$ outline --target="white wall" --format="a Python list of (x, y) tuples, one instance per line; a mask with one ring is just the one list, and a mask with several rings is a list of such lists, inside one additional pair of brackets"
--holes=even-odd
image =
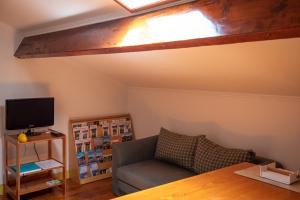
[(189, 90), (154, 89), (144, 88), (129, 88), (128, 95), (128, 110), (132, 114), (134, 121), (134, 126), (137, 138), (141, 138), (157, 134), (161, 126), (163, 126), (171, 130), (190, 135), (206, 134), (208, 138), (224, 146), (236, 148), (252, 149), (259, 155), (275, 159), (283, 163), (286, 167), (300, 170), (300, 161), (299, 157), (300, 147), (300, 125), (299, 121), (300, 117), (300, 97), (293, 97), (232, 93), (205, 92)]
[[(109, 68), (108, 64), (104, 62), (98, 67), (89, 67), (88, 62), (82, 62), (78, 59), (72, 58), (31, 59), (23, 60), (17, 59), (13, 56), (15, 45), (15, 33), (12, 28), (0, 22), (0, 142), (2, 147), (4, 130), (3, 121), (3, 112), (4, 100), (8, 98), (15, 98), (49, 96), (55, 96), (56, 103), (55, 129), (67, 133), (69, 117), (77, 117), (94, 116), (118, 113), (130, 112), (133, 116), (136, 134), (138, 138), (156, 134), (161, 126), (187, 134), (207, 134), (208, 138), (222, 145), (230, 147), (251, 148), (256, 151), (258, 155), (269, 157), (280, 161), (289, 168), (300, 169), (300, 161), (296, 154), (300, 149), (299, 143), (300, 127), (300, 97), (271, 96), (248, 94), (208, 92), (203, 92), (195, 90), (179, 90), (136, 88), (126, 88), (123, 84), (104, 76), (98, 68), (104, 67)], [(0, 171), (3, 171), (2, 154), (2, 148), (0, 148)], [(130, 74), (134, 71), (126, 69)], [(39, 150), (43, 152), (43, 148), (39, 146)], [(3, 180), (0, 175), (0, 185)], [(87, 57), (86, 61), (93, 58)]]
[[(15, 31), (10, 27), (0, 22), (0, 115), (0, 143), (2, 148), (4, 132), (4, 115), (3, 111), (4, 109), (5, 99), (12, 98), (21, 98), (36, 97), (51, 96), (55, 97), (55, 124), (54, 128), (68, 134), (68, 119), (74, 117), (85, 117), (98, 116), (110, 114), (125, 113), (127, 109), (127, 90), (125, 86), (120, 83), (93, 71), (85, 69), (88, 66), (81, 66), (77, 63), (72, 61), (72, 59), (57, 58), (45, 59), (32, 59), (24, 60), (16, 59), (13, 55), (15, 46)], [(3, 172), (3, 164), (2, 160), (3, 153), (0, 147), (0, 171)], [(38, 145), (38, 149), (42, 154), (45, 153), (42, 145)], [(2, 173), (0, 179), (0, 184), (3, 183)], [(28, 146), (29, 152), (26, 153), (29, 155), (32, 148)]]

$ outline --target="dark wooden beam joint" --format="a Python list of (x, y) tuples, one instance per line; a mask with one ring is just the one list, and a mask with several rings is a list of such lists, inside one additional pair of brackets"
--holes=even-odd
[[(129, 52), (168, 49), (181, 48), (200, 46), (225, 44), (276, 39), (300, 37), (300, 1), (298, 0), (228, 0), (200, 0), (194, 2), (157, 11), (142, 15), (129, 17), (125, 18), (76, 28), (50, 33), (28, 37), (23, 39), (15, 54), (16, 57), (21, 58), (51, 57), (58, 56), (69, 56)], [(153, 43), (140, 41), (136, 43), (122, 43), (130, 31), (142, 24), (146, 24), (148, 19), (184, 14), (191, 12), (198, 12), (207, 19), (216, 27), (216, 34), (184, 39), (180, 38), (178, 40), (153, 42)], [(200, 21), (196, 18), (189, 23), (199, 26)], [(173, 34), (173, 31), (168, 34)]]

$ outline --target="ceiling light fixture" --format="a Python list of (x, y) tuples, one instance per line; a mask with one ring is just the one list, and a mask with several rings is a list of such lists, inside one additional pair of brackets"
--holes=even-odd
[(162, 5), (167, 4), (178, 1), (180, 0), (115, 0), (116, 2), (128, 10), (133, 13), (133, 12), (137, 12), (143, 10), (149, 9)]

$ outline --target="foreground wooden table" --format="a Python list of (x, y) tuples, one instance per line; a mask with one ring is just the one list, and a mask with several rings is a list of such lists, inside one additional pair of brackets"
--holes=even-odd
[(244, 177), (234, 174), (235, 171), (250, 167), (254, 164), (246, 163), (236, 165), (218, 170), (178, 181), (146, 190), (114, 199), (117, 200), (156, 200), (154, 199), (162, 200), (198, 200), (231, 200), (235, 199), (242, 200), (300, 200), (300, 194), (261, 182)]

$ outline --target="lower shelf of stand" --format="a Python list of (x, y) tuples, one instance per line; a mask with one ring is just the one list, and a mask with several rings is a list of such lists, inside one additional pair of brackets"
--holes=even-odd
[[(47, 177), (38, 179), (34, 180), (31, 180), (27, 182), (23, 183), (21, 183), (20, 194), (21, 195), (30, 194), (28, 193), (36, 192), (42, 190), (51, 188), (59, 186), (64, 184), (62, 181), (61, 183), (54, 185), (48, 185), (47, 182), (52, 180), (54, 179), (50, 177)], [(15, 195), (16, 193), (16, 187), (14, 186), (7, 186)]]
[(82, 179), (80, 179), (80, 184), (84, 184), (92, 182), (103, 179), (112, 177), (112, 173), (105, 173), (107, 174), (96, 175), (98, 176), (93, 176)]
[(99, 168), (100, 170), (105, 169), (111, 168), (112, 166), (112, 161), (107, 161), (99, 164)]

